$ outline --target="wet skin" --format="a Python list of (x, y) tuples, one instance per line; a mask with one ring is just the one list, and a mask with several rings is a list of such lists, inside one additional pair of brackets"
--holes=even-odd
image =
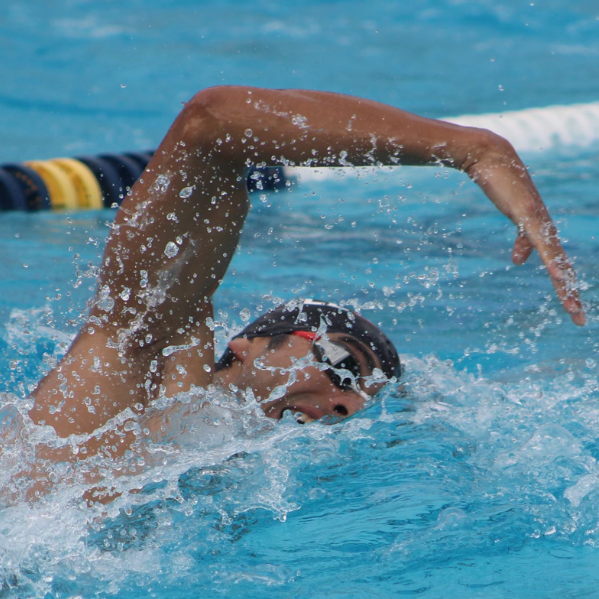
[[(316, 361), (312, 351), (312, 341), (298, 336), (287, 335), (286, 341), (275, 349), (268, 349), (270, 338), (255, 338), (250, 340), (243, 338), (232, 339), (228, 344), (235, 357), (231, 366), (216, 373), (214, 381), (229, 389), (250, 390), (268, 417), (279, 420), (287, 410), (295, 414), (302, 414), (297, 421), (303, 423), (320, 419), (326, 416), (341, 419), (351, 416), (363, 408), (366, 400), (354, 391), (339, 388), (333, 384), (328, 375)], [(380, 364), (374, 353), (365, 346), (340, 334), (330, 334), (330, 341), (342, 341), (358, 361), (363, 377), (372, 374), (372, 365), (380, 369)], [(383, 387), (384, 383), (369, 384), (363, 380), (359, 380), (360, 388), (372, 397)], [(284, 396), (268, 400), (272, 392), (280, 386), (285, 386)]]

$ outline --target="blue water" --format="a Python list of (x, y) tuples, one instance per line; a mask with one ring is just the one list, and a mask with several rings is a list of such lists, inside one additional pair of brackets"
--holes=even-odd
[[(509, 263), (513, 230), (465, 176), (440, 169), (403, 168), (377, 173), (344, 173), (319, 180), (305, 177), (287, 191), (256, 197), (238, 252), (216, 299), (219, 341), (242, 324), (243, 308), (257, 314), (281, 298), (312, 296), (349, 301), (391, 334), (407, 367), (403, 389), (389, 389), (381, 402), (339, 426), (275, 424), (218, 396), (201, 443), (186, 438), (161, 447), (137, 481), (124, 477), (114, 483), (124, 489), (141, 481), (145, 493), (117, 500), (107, 508), (87, 508), (80, 502), (85, 485), (67, 469), (58, 471), (55, 490), (42, 501), (0, 508), (0, 594), (7, 597), (317, 597), (599, 597), (599, 316), (599, 143), (586, 147), (559, 147), (525, 156), (578, 270), (590, 323), (580, 330), (563, 314), (537, 257), (521, 268)], [(429, 116), (452, 116), (599, 100), (599, 9), (594, 1), (445, 1), (406, 3), (345, 1), (251, 2), (33, 0), (27, 3), (7, 1), (0, 8), (0, 132), (0, 162), (155, 147), (182, 103), (201, 87), (222, 83), (318, 88), (366, 96)], [(28, 389), (64, 350), (84, 315), (112, 212), (0, 215), (0, 379), (2, 430), (8, 431)], [(10, 437), (1, 459), (0, 488), (27, 458), (28, 438)], [(183, 406), (198, 399), (185, 395)]]

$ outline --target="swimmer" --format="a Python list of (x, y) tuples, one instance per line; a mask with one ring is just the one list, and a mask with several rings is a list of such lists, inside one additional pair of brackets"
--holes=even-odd
[[(230, 341), (224, 355), (215, 363), (211, 300), (235, 251), (249, 206), (245, 173), (252, 165), (354, 166), (369, 165), (444, 165), (466, 172), (517, 229), (512, 258), (519, 265), (537, 249), (564, 308), (578, 326), (586, 323), (574, 273), (562, 248), (555, 227), (522, 161), (507, 141), (491, 132), (419, 117), (377, 102), (342, 95), (312, 91), (259, 89), (247, 87), (216, 87), (199, 92), (185, 105), (142, 175), (120, 206), (106, 244), (96, 294), (87, 319), (62, 360), (35, 388), (30, 416), (35, 423), (52, 426), (60, 437), (90, 434), (127, 408), (141, 414), (154, 398), (214, 384), (248, 393), (261, 403), (266, 415), (277, 419), (290, 410), (301, 423), (320, 419), (343, 419), (356, 413), (390, 380), (399, 379), (401, 368), (397, 352), (387, 337), (370, 322), (351, 311), (314, 300), (293, 302), (261, 317)], [(272, 391), (286, 388), (282, 397)]]

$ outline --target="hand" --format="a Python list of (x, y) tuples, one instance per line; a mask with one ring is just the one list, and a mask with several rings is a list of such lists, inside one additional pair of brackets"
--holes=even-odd
[(471, 152), (464, 169), (475, 182), (479, 185), (496, 207), (516, 225), (518, 232), (513, 248), (512, 259), (515, 264), (520, 265), (524, 263), (535, 248), (546, 267), (559, 299), (575, 324), (582, 326), (586, 323), (584, 309), (578, 293), (576, 275), (563, 249), (555, 226), (526, 168), (513, 148), (507, 141), (488, 132), (481, 132), (484, 141), (479, 143), (479, 153)]
[(512, 256), (513, 263), (521, 266), (528, 258), (532, 252), (536, 248), (546, 267), (557, 294), (564, 308), (570, 315), (575, 324), (582, 326), (586, 324), (586, 318), (583, 306), (578, 293), (576, 274), (567, 257), (562, 247), (554, 224), (545, 210), (546, 217), (541, 220), (541, 225), (531, 226), (530, 221), (523, 222), (519, 229), (514, 245)]

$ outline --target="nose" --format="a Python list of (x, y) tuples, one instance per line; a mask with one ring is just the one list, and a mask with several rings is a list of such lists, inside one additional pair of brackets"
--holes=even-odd
[(336, 404), (333, 409), (333, 412), (338, 415), (343, 416), (348, 416), (349, 412), (346, 406), (342, 404)]
[(235, 357), (239, 362), (244, 363), (248, 360), (249, 351), (251, 346), (251, 341), (246, 338), (240, 337), (239, 338), (235, 338), (229, 341), (227, 345), (232, 352)]
[(351, 416), (363, 408), (365, 402), (363, 398), (357, 394), (351, 391), (343, 391), (335, 387), (327, 398), (326, 405), (322, 406), (327, 414), (343, 418)]

